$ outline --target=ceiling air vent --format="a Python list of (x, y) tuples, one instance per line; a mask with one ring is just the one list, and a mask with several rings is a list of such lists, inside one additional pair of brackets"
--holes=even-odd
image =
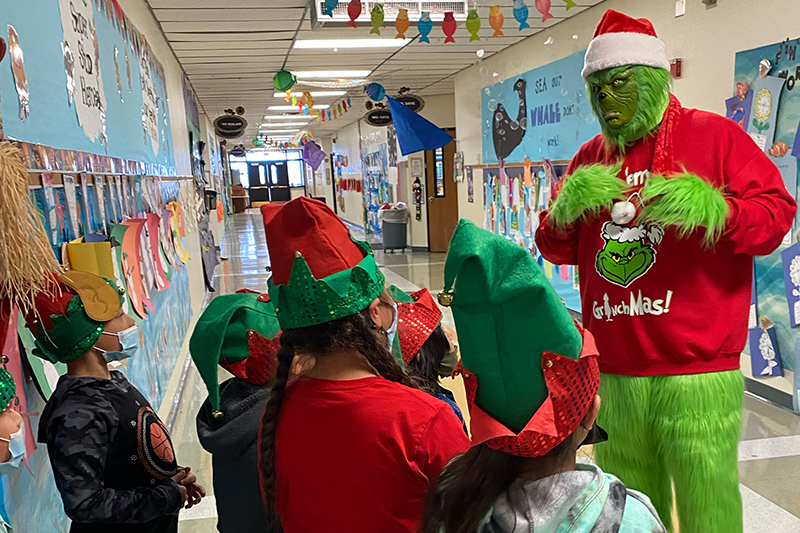
[[(456, 20), (465, 20), (469, 9), (470, 0), (443, 0), (433, 1), (386, 0), (382, 2), (362, 1), (362, 14), (355, 20), (368, 23), (373, 6), (377, 3), (383, 3), (384, 9), (385, 23), (395, 21), (399, 9), (407, 9), (410, 21), (418, 21), (422, 11), (429, 11), (433, 21), (442, 21), (445, 12), (452, 11)], [(333, 16), (324, 15), (325, 5), (325, 0), (317, 0), (315, 3), (316, 9), (311, 21), (323, 24), (327, 22), (346, 22), (350, 20), (348, 13), (348, 6), (349, 2), (340, 0), (338, 5), (333, 11)]]

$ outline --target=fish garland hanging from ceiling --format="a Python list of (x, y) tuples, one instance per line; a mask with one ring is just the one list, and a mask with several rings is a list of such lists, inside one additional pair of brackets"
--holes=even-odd
[(336, 0), (325, 0), (324, 5), (325, 3), (325, 9), (323, 10), (323, 14), (329, 16), (333, 17), (333, 10), (337, 8), (340, 1)]
[(466, 22), (466, 28), (470, 34), (470, 42), (475, 41), (480, 41), (479, 30), (480, 32), (481, 24), (480, 17), (479, 17), (477, 9), (474, 8), (469, 10)]
[(372, 29), (369, 34), (374, 34), (381, 35), (380, 29), (383, 24), (385, 16), (384, 13), (384, 5), (379, 3), (375, 3), (373, 8), (371, 12), (371, 21)]
[(537, 10), (543, 15), (542, 22), (546, 22), (546, 21), (555, 17), (550, 13), (551, 5), (551, 0), (535, 0), (535, 5)]
[(430, 43), (429, 36), (432, 29), (432, 22), (430, 16), (430, 12), (426, 11), (422, 11), (421, 16), (418, 22), (418, 31), (420, 34), (419, 43)]
[(453, 12), (449, 11), (444, 13), (444, 19), (442, 23), (442, 29), (446, 37), (443, 43), (455, 43), (454, 35), (456, 30), (457, 24), (455, 20)]
[(359, 0), (351, 0), (348, 4), (348, 15), (350, 19), (346, 26), (349, 26), (355, 28), (357, 27), (356, 20), (361, 14), (363, 9), (362, 2)]
[(526, 22), (529, 14), (529, 10), (528, 6), (524, 2), (524, 0), (513, 0), (513, 14), (516, 20), (520, 23), (519, 30), (520, 32), (524, 29), (530, 28), (530, 25)]
[(504, 36), (502, 28), (504, 21), (504, 16), (501, 10), (500, 5), (491, 6), (489, 18), (490, 26), (495, 30), (493, 36), (494, 37)]
[(397, 30), (397, 34), (395, 38), (400, 39), (406, 39), (405, 33), (408, 29), (410, 25), (408, 14), (408, 10), (404, 8), (399, 9), (397, 17), (395, 21), (395, 29)]

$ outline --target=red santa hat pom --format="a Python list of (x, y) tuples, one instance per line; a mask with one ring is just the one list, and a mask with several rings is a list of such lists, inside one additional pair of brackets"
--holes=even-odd
[(581, 74), (584, 79), (593, 73), (605, 69), (627, 65), (643, 65), (663, 69), (669, 71), (670, 67), (666, 54), (664, 43), (658, 38), (651, 22), (645, 18), (635, 19), (619, 12), (609, 9), (604, 14), (596, 29), (585, 55), (585, 63)]

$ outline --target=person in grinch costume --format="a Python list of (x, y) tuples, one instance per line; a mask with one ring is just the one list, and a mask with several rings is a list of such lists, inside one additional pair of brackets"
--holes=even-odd
[(597, 360), (598, 353), (591, 333), (577, 326), (528, 250), (462, 219), (452, 237), (445, 266), (445, 290), (439, 296), (441, 302), (451, 307), (461, 343), (462, 361), (458, 371), (463, 375), (471, 419), (472, 449), (447, 465), (428, 495), (424, 533), (602, 532), (637, 533), (666, 533), (662, 524), (646, 496), (626, 488), (617, 478), (590, 464), (576, 464), (576, 452), (580, 445), (601, 442), (607, 435), (595, 423), (601, 402), (597, 392), (600, 377)]
[(586, 52), (583, 74), (602, 133), (583, 145), (572, 161), (549, 209), (542, 213), (535, 241), (544, 258), (555, 264), (579, 264), (584, 325), (594, 334), (600, 354), (602, 410), (598, 422), (609, 431), (610, 441), (595, 448), (596, 462), (628, 485), (649, 495), (663, 520), (671, 527), (674, 489), (680, 533), (734, 533), (742, 531), (742, 506), (738, 483), (737, 452), (743, 402), (743, 379), (738, 367), (747, 336), (753, 256), (772, 253), (792, 226), (797, 204), (787, 192), (778, 169), (735, 122), (715, 114), (683, 107), (670, 92), (671, 79), (664, 43), (658, 39), (651, 23), (610, 10), (606, 11)]

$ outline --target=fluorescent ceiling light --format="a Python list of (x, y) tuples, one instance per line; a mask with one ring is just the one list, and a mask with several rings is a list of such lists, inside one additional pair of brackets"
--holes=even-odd
[[(279, 105), (277, 106), (269, 106), (267, 110), (276, 111), (297, 111), (298, 106), (286, 105)], [(318, 105), (314, 104), (313, 109), (326, 109), (330, 107), (330, 105), (324, 104)]]
[(281, 130), (272, 130), (264, 132), (262, 133), (266, 133), (269, 137), (270, 134), (289, 133), (297, 133), (301, 130), (297, 129), (283, 129)]
[[(295, 114), (293, 115), (276, 115), (264, 116), (264, 120), (301, 120), (310, 121), (311, 117), (304, 115)], [(293, 110), (297, 111), (297, 107), (293, 107)]]
[(331, 71), (297, 71), (292, 73), (298, 78), (305, 78), (309, 79), (314, 78), (363, 78), (368, 76), (373, 71), (369, 70), (333, 70)]
[[(347, 94), (347, 91), (311, 91), (310, 93), (312, 97), (332, 97), (341, 96)], [(286, 92), (275, 92), (272, 97), (281, 98), (286, 98)], [(298, 93), (293, 94), (299, 98)]]
[[(409, 43), (413, 39), (401, 39), (379, 38), (377, 39), (329, 39), (307, 40), (297, 40), (294, 45), (295, 49), (325, 49), (382, 48), (396, 48), (401, 47)], [(294, 73), (299, 77), (299, 73)]]
[(261, 123), (261, 132), (264, 128), (285, 127), (297, 127), (306, 125), (308, 123), (292, 122), (287, 122), (283, 123)]

